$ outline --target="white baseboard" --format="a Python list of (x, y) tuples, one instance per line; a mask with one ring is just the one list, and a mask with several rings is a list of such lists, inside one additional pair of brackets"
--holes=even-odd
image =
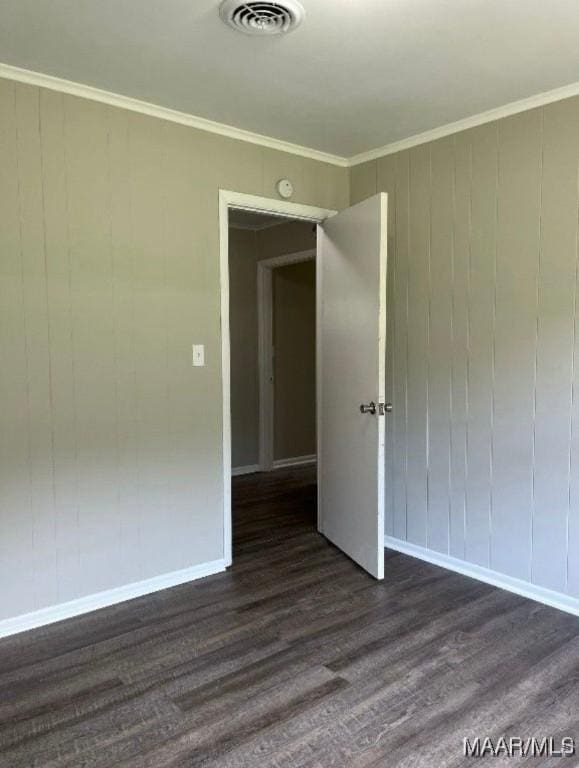
[(480, 566), (389, 536), (385, 536), (385, 547), (448, 569), (517, 594), (574, 615), (579, 616), (579, 599), (559, 592), (553, 591), (495, 571), (491, 569)]
[(252, 464), (248, 465), (233, 467), (231, 472), (232, 476), (238, 476), (242, 475), (255, 473), (261, 471), (261, 464)]
[(216, 560), (116, 588), (108, 590), (22, 615), (0, 621), (0, 638), (5, 637), (40, 627), (139, 597), (224, 571), (226, 566), (225, 560)]
[(273, 463), (273, 468), (276, 469), (305, 465), (315, 464), (317, 460), (316, 454), (309, 454), (311, 455), (306, 455), (276, 460)]

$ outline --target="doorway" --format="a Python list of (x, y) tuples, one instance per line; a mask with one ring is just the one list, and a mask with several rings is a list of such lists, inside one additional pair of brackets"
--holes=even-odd
[(233, 210), (316, 223), (316, 434), (317, 530), (377, 580), (384, 578), (384, 535), (385, 415), (393, 409), (385, 400), (386, 281), (387, 267), (387, 195), (380, 193), (337, 214), (333, 211), (220, 190), (219, 224), (220, 229), (221, 339), (223, 398), (223, 524), (224, 558), (226, 566), (232, 563), (232, 532), (231, 353), (229, 291), (229, 217)]
[[(270, 471), (277, 468), (316, 463), (316, 285), (315, 262), (315, 227), (305, 224), (311, 235), (313, 248), (263, 259), (257, 263), (257, 281), (259, 412), (258, 454), (260, 471)], [(304, 227), (303, 223), (295, 222), (294, 227)]]
[[(232, 563), (232, 510), (231, 487), (233, 450), (232, 441), (231, 342), (229, 260), (230, 217), (253, 215), (259, 219), (264, 217), (286, 221), (302, 222), (312, 228), (334, 214), (335, 211), (221, 190), (220, 195), (220, 258), (221, 280), (222, 354), (223, 410), (224, 534), (224, 554), (227, 565)], [(256, 287), (264, 301), (261, 305), (261, 316), (258, 325), (260, 329), (260, 343), (258, 347), (258, 357), (263, 369), (267, 353), (265, 317), (263, 313), (268, 307), (268, 278), (273, 278), (272, 270), (276, 268), (273, 263), (261, 269), (259, 285), (256, 277)], [(264, 446), (273, 466), (273, 406), (267, 413), (259, 406), (259, 444)], [(258, 372), (258, 389), (271, 390), (271, 378), (268, 387), (262, 374)], [(260, 468), (265, 455), (260, 447), (256, 469)], [(308, 257), (315, 263), (315, 255), (310, 247)], [(308, 260), (298, 257), (298, 261)], [(267, 392), (264, 393), (267, 402)]]
[(271, 471), (283, 467), (314, 464), (316, 457), (316, 285), (315, 261), (316, 227), (309, 222), (234, 210), (230, 211), (229, 224), (230, 346), (232, 456), (232, 476)]

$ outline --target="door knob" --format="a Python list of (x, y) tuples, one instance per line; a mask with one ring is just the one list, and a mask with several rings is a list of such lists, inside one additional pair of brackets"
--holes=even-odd
[(385, 413), (391, 413), (393, 409), (392, 403), (378, 403), (378, 405), (372, 401), (369, 404), (360, 404), (360, 412), (363, 414), (369, 414), (374, 415), (377, 413), (380, 415), (385, 415)]

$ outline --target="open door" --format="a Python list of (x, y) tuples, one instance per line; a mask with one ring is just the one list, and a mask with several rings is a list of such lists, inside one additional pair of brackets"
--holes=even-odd
[(384, 577), (384, 527), (385, 419), (392, 406), (385, 403), (386, 281), (387, 267), (387, 194), (381, 193), (326, 220), (318, 228), (318, 330), (318, 530), (378, 580)]

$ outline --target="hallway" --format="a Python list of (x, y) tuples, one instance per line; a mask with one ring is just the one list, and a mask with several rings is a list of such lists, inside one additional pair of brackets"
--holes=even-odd
[[(235, 479), (234, 565), (230, 571), (0, 642), (0, 764), (16, 768), (189, 768), (206, 765), (215, 768), (444, 767), (473, 763), (462, 757), (463, 737), (575, 735), (578, 725), (579, 621), (568, 615), (399, 554), (387, 552), (386, 581), (377, 583), (315, 532), (315, 474), (309, 467)], [(524, 765), (558, 765), (560, 760), (527, 760)]]

